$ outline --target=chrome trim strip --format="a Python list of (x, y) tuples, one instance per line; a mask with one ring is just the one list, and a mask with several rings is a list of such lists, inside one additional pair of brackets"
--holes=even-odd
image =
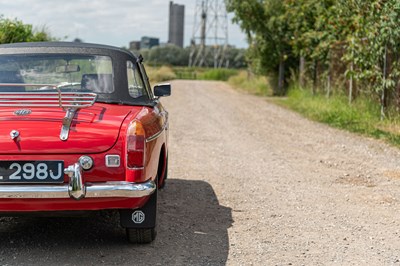
[(168, 128), (168, 122), (166, 122), (163, 126), (161, 130), (155, 134), (147, 138), (146, 139), (146, 143), (150, 142), (158, 138), (164, 131), (165, 130)]
[(158, 138), (162, 133), (165, 129), (164, 126), (159, 132), (146, 139), (146, 143), (150, 142)]
[(141, 183), (119, 182), (109, 182), (98, 184), (87, 184), (87, 190), (86, 197), (92, 198), (103, 197), (114, 197), (118, 197), (135, 198), (148, 196), (152, 194), (156, 189), (156, 185), (154, 181), (147, 181), (149, 182)]
[[(118, 182), (90, 183), (86, 183), (86, 194), (85, 198), (103, 198), (112, 197), (135, 198), (145, 197), (150, 195), (155, 191), (156, 187), (155, 181), (150, 181), (143, 183), (133, 183), (124, 181)], [(18, 198), (41, 199), (64, 198), (70, 198), (69, 191), (69, 184), (57, 185), (8, 185), (0, 185), (0, 198)]]

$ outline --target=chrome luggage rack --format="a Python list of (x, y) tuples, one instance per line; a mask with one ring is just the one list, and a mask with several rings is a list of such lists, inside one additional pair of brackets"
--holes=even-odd
[(82, 108), (86, 108), (92, 106), (95, 102), (97, 98), (97, 93), (81, 92), (61, 92), (61, 87), (77, 85), (81, 83), (73, 83), (57, 85), (51, 84), (36, 84), (14, 83), (0, 83), (0, 87), (42, 87), (46, 89), (53, 89), (56, 91), (44, 91), (38, 90), (34, 92), (1, 92), (0, 88), (0, 107), (16, 107), (20, 108), (33, 107), (59, 107), (66, 111), (65, 117), (63, 119), (60, 137), (61, 140), (66, 141), (68, 138), (71, 123), (75, 115), (76, 111)]

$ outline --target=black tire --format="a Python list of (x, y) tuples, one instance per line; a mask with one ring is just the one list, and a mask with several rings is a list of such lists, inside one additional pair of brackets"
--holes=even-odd
[(128, 240), (130, 243), (139, 244), (146, 244), (150, 243), (155, 239), (156, 235), (156, 229), (154, 228), (137, 228), (139, 229), (131, 228), (126, 228), (126, 232)]
[(166, 162), (165, 170), (162, 182), (160, 184), (159, 189), (163, 189), (165, 186), (168, 175), (168, 157), (167, 155)]

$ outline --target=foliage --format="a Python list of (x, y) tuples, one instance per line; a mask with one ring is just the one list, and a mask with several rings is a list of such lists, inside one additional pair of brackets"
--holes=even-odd
[(16, 19), (13, 20), (2, 17), (0, 17), (0, 43), (3, 44), (7, 43), (26, 42), (50, 41), (54, 39), (43, 29), (39, 31), (34, 31), (31, 24), (25, 24), (21, 21)]
[(335, 39), (332, 35), (326, 20), (333, 14), (332, 9), (334, 0), (292, 0), (286, 2), (288, 6), (285, 15), (289, 22), (290, 27), (293, 34), (290, 44), (291, 44), (293, 51), (296, 56), (303, 56), (307, 59), (313, 59), (326, 60), (329, 48), (330, 42)]
[(245, 49), (238, 48), (232, 47), (228, 47), (225, 52), (225, 58), (227, 62), (226, 65), (227, 67), (237, 69), (246, 68), (247, 66), (246, 60), (245, 57)]
[(226, 0), (227, 10), (235, 13), (234, 21), (237, 22), (246, 33), (249, 43), (249, 47), (247, 55), (247, 59), (253, 71), (266, 74), (272, 73), (279, 74), (278, 86), (274, 88), (274, 95), (282, 95), (284, 92), (284, 81), (289, 75), (289, 71), (285, 71), (285, 67), (292, 67), (294, 64), (291, 42), (293, 38), (293, 33), (286, 15), (288, 11), (288, 6), (285, 1), (279, 0), (260, 1), (260, 0), (243, 1), (237, 0)]
[[(136, 54), (142, 54), (148, 64), (155, 66), (167, 65), (174, 66), (188, 66), (189, 62), (190, 52), (190, 47), (185, 48), (181, 48), (177, 46), (173, 45), (167, 45), (165, 46), (160, 46), (154, 47), (150, 49), (143, 49), (139, 51), (132, 51)], [(226, 67), (233, 68), (242, 68), (246, 67), (245, 56), (245, 50), (232, 47), (228, 47), (225, 52), (225, 58), (227, 62)], [(209, 57), (205, 65), (212, 66), (214, 65), (213, 58)], [(207, 47), (207, 52), (211, 55), (210, 49), (212, 49), (211, 47)]]
[(165, 46), (157, 46), (150, 49), (143, 49), (139, 51), (143, 56), (148, 63), (155, 66), (165, 65), (180, 66), (187, 66), (189, 58), (189, 49), (183, 49), (177, 46), (173, 45), (167, 45)]
[(234, 22), (237, 22), (246, 34), (250, 47), (247, 54), (247, 58), (253, 69), (259, 73), (276, 71), (276, 67), (281, 59), (285, 59), (290, 52), (290, 47), (288, 44), (290, 37), (290, 32), (288, 32), (288, 25), (283, 15), (285, 12), (285, 6), (281, 0), (260, 1), (256, 0), (243, 1), (237, 0), (226, 0), (227, 10), (235, 13)]
[(384, 62), (388, 50), (397, 50), (400, 43), (400, 30), (399, 26), (400, 12), (400, 3), (397, 1), (379, 1), (375, 0), (367, 4), (360, 0), (352, 0), (354, 1), (345, 2), (344, 6), (352, 5), (359, 8), (358, 14), (353, 17), (354, 21), (354, 32), (351, 36), (351, 41), (348, 42), (350, 48), (344, 58), (349, 61), (353, 61), (358, 68), (354, 73), (349, 73), (354, 75), (356, 79), (368, 82), (373, 87), (376, 92), (380, 92), (386, 89), (394, 89), (396, 80), (398, 75), (398, 62), (396, 61), (392, 68), (390, 75), (386, 75), (384, 69), (388, 64)]
[[(334, 74), (340, 80), (347, 80), (349, 91), (343, 87), (342, 94), (347, 93), (351, 102), (353, 98), (362, 94), (378, 101), (382, 108), (388, 106), (391, 98), (400, 111), (400, 95), (395, 89), (400, 87), (399, 67), (400, 61), (400, 2), (396, 0), (253, 0), (246, 1), (236, 0), (226, 0), (228, 10), (234, 13), (234, 19), (247, 35), (249, 44), (247, 58), (253, 69), (258, 73), (272, 73), (276, 75), (284, 62), (285, 66), (293, 69), (292, 73), (299, 73), (301, 59), (307, 62), (307, 69), (308, 75), (314, 83), (313, 92), (316, 93), (315, 86), (325, 80), (329, 94), (331, 79)], [(359, 86), (358, 90), (352, 91), (354, 86)], [(289, 78), (286, 73), (285, 79)]]

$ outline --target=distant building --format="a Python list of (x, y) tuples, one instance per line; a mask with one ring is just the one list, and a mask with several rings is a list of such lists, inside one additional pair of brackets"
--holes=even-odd
[(185, 9), (184, 5), (174, 4), (173, 1), (170, 1), (169, 16), (169, 38), (168, 43), (174, 44), (178, 46), (183, 48), (184, 40), (184, 9)]
[(159, 46), (159, 39), (157, 38), (149, 37), (145, 36), (141, 38), (140, 47), (140, 49), (149, 49), (155, 46)]
[(136, 50), (136, 51), (140, 50), (141, 46), (140, 48), (141, 42), (139, 41), (133, 41), (129, 43), (129, 50)]

